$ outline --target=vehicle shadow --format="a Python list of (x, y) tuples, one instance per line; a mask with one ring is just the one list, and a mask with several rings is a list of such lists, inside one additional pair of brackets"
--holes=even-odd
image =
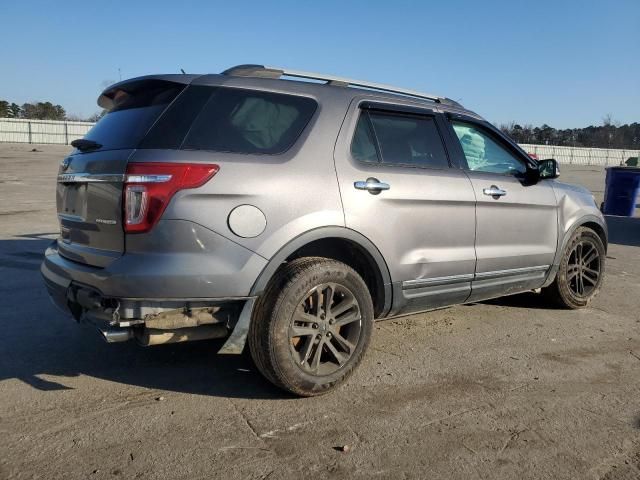
[(0, 274), (4, 281), (0, 283), (0, 315), (4, 329), (0, 342), (0, 380), (18, 379), (38, 390), (47, 391), (77, 388), (85, 383), (76, 381), (68, 382), (69, 378), (86, 376), (150, 389), (234, 398), (282, 399), (292, 397), (271, 385), (259, 374), (248, 355), (220, 355), (216, 353), (224, 341), (216, 340), (143, 348), (132, 341), (119, 344), (106, 344), (95, 329), (88, 325), (79, 325), (70, 317), (57, 310), (49, 300), (39, 272), (39, 267), (45, 249), (51, 241), (45, 233), (15, 237), (0, 241)]
[(549, 310), (557, 310), (558, 307), (545, 300), (539, 293), (531, 292), (526, 292), (524, 293), (516, 294), (497, 298), (483, 301), (478, 303), (489, 305), (528, 309)]
[(640, 218), (631, 217), (605, 216), (609, 232), (609, 243), (630, 246), (640, 246)]

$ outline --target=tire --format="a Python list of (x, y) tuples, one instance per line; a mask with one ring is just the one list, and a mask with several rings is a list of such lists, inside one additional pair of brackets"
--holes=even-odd
[[(360, 363), (370, 342), (373, 326), (373, 305), (370, 293), (364, 281), (352, 268), (340, 262), (320, 257), (307, 257), (294, 260), (281, 266), (257, 303), (249, 330), (248, 341), (251, 355), (259, 371), (277, 387), (299, 396), (315, 396), (329, 392), (345, 381)], [(324, 303), (331, 299), (328, 310)]]
[[(549, 302), (564, 308), (577, 309), (586, 307), (598, 293), (602, 285), (605, 271), (605, 258), (606, 254), (604, 245), (597, 233), (587, 227), (579, 227), (574, 233), (567, 244), (560, 262), (559, 268), (553, 283), (541, 291)], [(582, 269), (578, 266), (582, 264)]]

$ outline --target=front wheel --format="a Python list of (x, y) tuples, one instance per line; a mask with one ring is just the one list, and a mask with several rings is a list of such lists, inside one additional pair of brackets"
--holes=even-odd
[(605, 261), (605, 247), (600, 237), (591, 229), (584, 227), (579, 227), (567, 244), (554, 282), (543, 290), (543, 294), (552, 302), (566, 308), (575, 309), (587, 306), (597, 293), (601, 287), (604, 275)]
[(324, 258), (315, 257), (297, 259), (282, 266), (268, 286), (258, 304), (249, 331), (249, 349), (256, 365), (263, 375), (278, 387), (300, 396), (313, 396), (328, 392), (346, 380), (361, 361), (368, 346), (373, 328), (373, 308), (371, 296), (364, 281), (352, 268), (340, 262)]

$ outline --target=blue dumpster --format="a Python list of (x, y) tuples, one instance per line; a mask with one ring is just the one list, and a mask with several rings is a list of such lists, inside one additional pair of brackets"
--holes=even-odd
[(612, 215), (633, 217), (635, 212), (636, 204), (640, 190), (640, 168), (624, 167), (610, 167), (606, 169), (606, 177), (605, 198), (604, 202), (603, 213), (608, 215)]

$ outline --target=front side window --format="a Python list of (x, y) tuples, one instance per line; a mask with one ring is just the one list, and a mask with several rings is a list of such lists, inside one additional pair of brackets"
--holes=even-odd
[(475, 171), (504, 174), (526, 173), (526, 166), (517, 157), (487, 134), (480, 129), (470, 124), (461, 122), (453, 122), (453, 127), (462, 147), (467, 163), (469, 170)]
[(356, 160), (369, 162), (373, 161), (385, 164), (434, 168), (448, 168), (449, 164), (445, 150), (433, 117), (368, 111), (363, 111), (359, 119), (351, 146), (352, 155)]

